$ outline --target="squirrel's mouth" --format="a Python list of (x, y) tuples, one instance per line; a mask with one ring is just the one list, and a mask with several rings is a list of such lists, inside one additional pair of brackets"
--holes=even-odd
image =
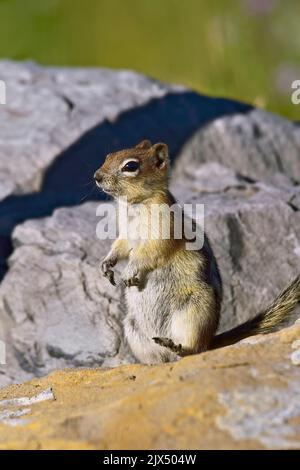
[(100, 183), (97, 181), (96, 180), (96, 184), (100, 190), (101, 189), (104, 193), (111, 195), (115, 192), (111, 189), (104, 186)]
[(113, 195), (114, 193), (114, 191), (108, 188), (103, 187), (101, 188), (103, 192), (109, 195)]

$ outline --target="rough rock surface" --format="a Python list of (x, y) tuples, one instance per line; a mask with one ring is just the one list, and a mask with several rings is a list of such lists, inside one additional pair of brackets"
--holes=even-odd
[(7, 88), (7, 105), (0, 105), (0, 278), (5, 274), (6, 260), (12, 249), (10, 237), (14, 227), (25, 220), (50, 215), (55, 208), (79, 204), (84, 200), (95, 199), (92, 175), (108, 152), (134, 145), (144, 138), (168, 142), (172, 154), (176, 154), (188, 137), (201, 126), (217, 117), (239, 112), (247, 112), (250, 106), (228, 100), (222, 100), (201, 96), (182, 87), (162, 84), (131, 71), (113, 71), (105, 69), (83, 69), (45, 68), (32, 63), (0, 62), (0, 79), (5, 81)]
[(300, 127), (291, 122), (261, 110), (253, 109), (247, 113), (227, 116), (216, 119), (210, 125), (200, 128), (184, 145), (179, 156), (176, 172), (195, 171), (201, 162), (218, 162), (253, 180), (265, 180), (279, 184), (294, 182), (300, 184)]
[[(10, 259), (10, 268), (0, 287), (0, 310), (6, 326), (7, 359), (9, 363), (3, 368), (13, 381), (33, 375), (41, 376), (52, 370), (69, 366), (114, 365), (132, 360), (123, 339), (122, 322), (125, 311), (122, 287), (113, 287), (101, 274), (98, 263), (109, 249), (111, 240), (99, 241), (96, 236), (97, 222), (101, 219), (96, 215), (97, 203), (91, 201), (76, 208), (57, 209), (52, 217), (27, 222), (17, 227), (13, 234), (13, 241), (16, 248)], [(299, 188), (279, 189), (263, 184), (251, 184), (238, 180), (232, 171), (204, 165), (192, 181), (182, 187), (174, 183), (174, 192), (182, 203), (205, 203), (205, 227), (220, 265), (224, 286), (224, 297), (220, 330), (228, 328), (251, 317), (270, 302), (299, 270), (300, 248), (300, 212), (289, 204), (300, 194)], [(223, 175), (218, 188), (214, 179), (214, 169)], [(213, 190), (210, 194), (208, 172), (212, 177)]]
[(32, 63), (16, 63), (7, 61), (0, 63), (0, 78), (5, 81), (7, 88), (7, 105), (0, 108), (0, 200), (10, 194), (29, 192), (40, 188), (45, 171), (61, 152), (88, 130), (106, 120), (114, 122), (121, 113), (147, 103), (150, 99), (162, 97), (167, 93), (178, 88), (161, 84), (131, 71), (114, 71), (101, 69), (68, 69), (44, 68)]
[(204, 204), (204, 225), (219, 265), (223, 281), (224, 291), (220, 329), (224, 330), (252, 317), (271, 302), (274, 298), (292, 278), (299, 274), (300, 258), (300, 207), (298, 201), (300, 194), (300, 186), (276, 187), (263, 182), (251, 183), (239, 176), (232, 170), (215, 163), (202, 164), (198, 170), (182, 177), (180, 181), (176, 178), (172, 185), (173, 192), (181, 202), (194, 205), (198, 203)]
[(0, 205), (0, 265), (11, 249), (11, 233), (14, 250), (9, 260), (9, 268), (0, 286), (0, 339), (6, 339), (7, 364), (0, 367), (0, 385), (42, 375), (59, 368), (70, 367), (111, 366), (133, 361), (123, 338), (122, 327), (124, 304), (122, 289), (111, 286), (100, 274), (98, 265), (111, 242), (96, 239), (96, 202), (83, 202), (82, 195), (88, 200), (99, 198), (99, 194), (91, 192), (85, 185), (108, 151), (134, 144), (147, 136), (154, 141), (163, 140), (169, 144), (172, 160), (176, 159), (171, 188), (181, 203), (205, 203), (205, 227), (220, 266), (224, 284), (224, 300), (220, 329), (224, 330), (252, 316), (272, 299), (300, 270), (300, 127), (284, 119), (236, 102), (205, 97), (179, 87), (164, 85), (129, 71), (50, 69), (34, 65), (0, 62), (0, 79), (5, 79), (8, 87), (8, 104), (0, 109), (0, 199), (4, 198)]
[(40, 220), (29, 221), (17, 227), (13, 235), (14, 244), (18, 247), (10, 258), (10, 268), (0, 287), (0, 297), (2, 318), (6, 323), (7, 365), (3, 367), (14, 381), (19, 381), (20, 377), (44, 375), (52, 370), (69, 366), (84, 367), (100, 365), (108, 366), (133, 361), (125, 346), (122, 333), (122, 319), (124, 315), (124, 301), (121, 288), (116, 289), (101, 275), (100, 261), (108, 251), (111, 241), (99, 241), (96, 237), (96, 226), (100, 218), (96, 216), (97, 203), (91, 202), (73, 209), (58, 209), (52, 217)]
[(22, 385), (13, 385), (0, 391), (0, 448), (5, 449), (234, 449), (300, 449), (300, 367), (295, 355), (300, 353), (300, 324), (271, 335), (253, 337), (236, 345), (195, 356), (188, 357), (176, 363), (157, 366), (127, 365), (108, 370), (67, 370), (53, 373), (47, 377), (33, 380)]

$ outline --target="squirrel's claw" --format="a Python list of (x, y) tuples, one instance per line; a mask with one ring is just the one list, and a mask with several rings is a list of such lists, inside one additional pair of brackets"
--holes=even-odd
[(126, 287), (139, 286), (140, 284), (140, 279), (136, 276), (134, 276), (130, 278), (123, 279), (123, 281)]
[(114, 279), (114, 271), (110, 269), (108, 269), (104, 275), (108, 278), (109, 282), (114, 286), (116, 286), (116, 283)]
[(110, 283), (115, 286), (116, 284), (114, 278), (114, 271), (110, 268), (116, 265), (116, 260), (113, 258), (109, 258), (111, 259), (104, 260), (101, 265), (101, 269), (104, 276), (107, 277)]
[(141, 286), (142, 278), (141, 272), (139, 270), (135, 265), (131, 264), (128, 264), (123, 273), (122, 280), (125, 286), (128, 287), (136, 286), (139, 287)]

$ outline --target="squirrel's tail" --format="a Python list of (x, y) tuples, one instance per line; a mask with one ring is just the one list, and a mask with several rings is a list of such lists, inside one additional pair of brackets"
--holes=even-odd
[(288, 316), (300, 301), (300, 274), (280, 294), (265, 311), (261, 312), (252, 319), (232, 329), (214, 337), (210, 346), (209, 349), (214, 349), (236, 343), (246, 337), (258, 334), (265, 334), (271, 332), (274, 328), (279, 326), (284, 323)]

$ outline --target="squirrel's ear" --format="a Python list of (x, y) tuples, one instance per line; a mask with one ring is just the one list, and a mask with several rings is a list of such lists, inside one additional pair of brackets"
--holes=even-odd
[(146, 139), (146, 140), (141, 141), (140, 143), (135, 146), (135, 148), (143, 149), (147, 149), (151, 148), (152, 144), (151, 145), (151, 141)]
[(168, 163), (169, 155), (168, 151), (168, 147), (166, 144), (162, 143), (158, 143), (152, 146), (155, 151), (155, 164), (157, 168), (162, 169), (166, 167)]

